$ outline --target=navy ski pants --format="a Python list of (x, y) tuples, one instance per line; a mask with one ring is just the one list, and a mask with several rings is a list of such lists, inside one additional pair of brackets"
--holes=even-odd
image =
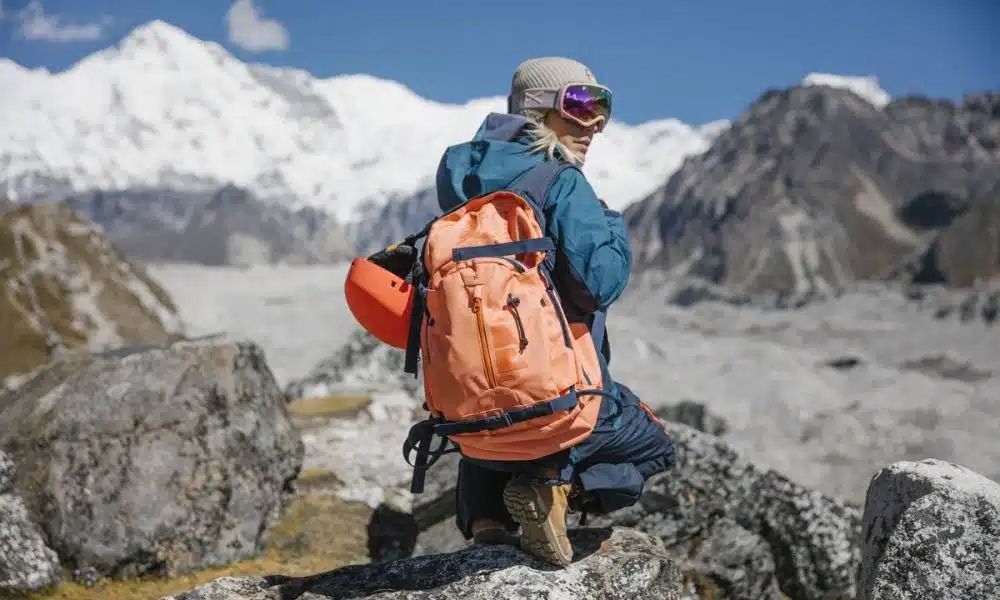
[(591, 514), (604, 514), (632, 505), (639, 499), (648, 478), (673, 466), (675, 461), (674, 446), (662, 423), (649, 412), (630, 389), (618, 382), (616, 386), (620, 402), (604, 396), (594, 431), (586, 440), (567, 450), (536, 461), (486, 461), (464, 457), (460, 460), (457, 484), (457, 525), (467, 540), (472, 537), (471, 525), (474, 520), (486, 518), (505, 524), (511, 532), (518, 527), (505, 508), (502, 496), (504, 488), (510, 479), (520, 473), (537, 473), (538, 467), (555, 467), (560, 473), (557, 479), (562, 482), (575, 482), (582, 491), (582, 503), (579, 508)]

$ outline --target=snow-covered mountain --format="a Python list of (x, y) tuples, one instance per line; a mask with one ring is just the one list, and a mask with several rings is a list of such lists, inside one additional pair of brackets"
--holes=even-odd
[[(468, 139), (489, 111), (504, 111), (504, 96), (472, 100), (464, 104), (444, 104), (421, 98), (399, 83), (359, 74), (320, 79), (301, 70), (242, 63), (217, 43), (202, 41), (163, 21), (153, 21), (135, 29), (116, 45), (90, 55), (63, 73), (27, 69), (0, 58), (0, 193), (20, 201), (44, 191), (123, 190), (131, 187), (214, 188), (227, 183), (246, 188), (261, 198), (328, 209), (347, 224), (360, 218), (358, 206), (384, 203), (392, 198), (408, 198), (430, 186), (441, 153), (448, 145)], [(695, 128), (671, 118), (634, 125), (612, 123), (593, 148), (586, 169), (598, 193), (618, 208), (655, 191), (686, 156), (704, 151), (727, 123), (719, 120)]]

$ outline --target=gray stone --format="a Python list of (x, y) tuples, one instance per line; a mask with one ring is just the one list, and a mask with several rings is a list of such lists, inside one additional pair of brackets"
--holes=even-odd
[(310, 370), (305, 377), (290, 382), (286, 387), (285, 392), (289, 400), (307, 397), (323, 396), (340, 391), (402, 390), (416, 398), (421, 398), (423, 394), (422, 378), (414, 378), (412, 374), (404, 373), (405, 352), (385, 344), (362, 329), (357, 329), (350, 336), (346, 343)]
[(668, 550), (682, 566), (686, 582), (695, 588), (698, 598), (713, 598), (717, 600), (783, 600), (775, 574), (776, 568), (769, 544), (760, 536), (750, 532), (728, 518), (720, 518), (712, 523), (696, 536), (669, 547)]
[(0, 449), (0, 494), (11, 492), (13, 490), (16, 474), (16, 467), (12, 459), (4, 452)]
[(863, 519), (863, 539), (861, 563), (858, 572), (859, 600), (978, 600), (995, 599), (1000, 587), (1000, 484), (961, 466), (933, 459), (918, 462), (897, 462), (879, 471), (873, 478), (869, 487)]
[[(705, 535), (722, 519), (728, 520), (762, 539), (766, 544), (774, 564), (774, 575), (783, 593), (794, 600), (824, 600), (854, 597), (854, 576), (859, 557), (857, 534), (860, 522), (860, 512), (840, 501), (804, 487), (772, 471), (759, 468), (736, 453), (733, 448), (718, 438), (679, 423), (667, 423), (677, 448), (677, 463), (674, 470), (655, 476), (648, 481), (642, 497), (636, 505), (609, 515), (593, 517), (590, 524), (630, 526), (657, 536), (669, 547)], [(728, 576), (732, 581), (758, 582), (762, 577), (749, 573), (739, 577)], [(747, 597), (749, 590), (745, 588), (732, 597)], [(707, 568), (707, 575), (725, 566)]]
[(657, 416), (664, 420), (683, 424), (709, 434), (723, 437), (729, 428), (726, 420), (708, 408), (704, 403), (686, 400), (659, 408), (655, 412)]
[(303, 444), (290, 422), (284, 399), (259, 348), (252, 343), (179, 342), (167, 347), (125, 348), (97, 355), (74, 355), (49, 363), (21, 386), (0, 412), (0, 444), (18, 463), (16, 487), (34, 521), (41, 526), (50, 544), (69, 568), (94, 568), (104, 576), (172, 575), (247, 558), (264, 549), (269, 528), (276, 522), (290, 497), (303, 458)]
[(21, 594), (39, 590), (59, 582), (59, 564), (57, 554), (47, 546), (37, 526), (30, 521), (24, 505), (20, 498), (12, 494), (0, 494), (0, 593)]
[[(734, 449), (719, 438), (682, 424), (669, 422), (668, 426), (677, 448), (677, 465), (672, 471), (651, 477), (638, 504), (608, 515), (589, 515), (588, 525), (602, 527), (628, 527), (653, 535), (662, 541), (683, 570), (686, 583), (714, 589), (720, 599), (780, 598), (780, 591), (793, 600), (828, 600), (854, 597), (854, 575), (859, 558), (858, 538), (860, 511), (837, 500), (803, 487), (772, 471), (760, 468), (737, 454)], [(417, 518), (382, 521), (381, 557), (454, 551), (469, 545), (458, 533), (453, 520), (436, 513), (436, 520), (424, 520), (417, 526)], [(438, 486), (438, 501), (446, 502), (455, 493), (451, 487)], [(429, 499), (422, 502), (424, 506), (434, 503)], [(453, 470), (441, 468), (448, 476)], [(421, 531), (414, 541), (414, 531)], [(429, 475), (440, 467), (435, 465)]]
[(493, 600), (499, 598), (523, 598), (629, 600), (680, 600), (684, 598), (680, 570), (661, 545), (652, 538), (633, 530), (578, 529), (570, 535), (577, 556), (571, 565), (563, 570), (538, 561), (513, 546), (476, 546), (456, 553), (410, 558), (392, 562), (344, 567), (330, 572), (304, 577), (226, 578), (209, 583), (185, 593), (160, 600), (337, 600), (351, 598), (378, 598), (382, 600)]

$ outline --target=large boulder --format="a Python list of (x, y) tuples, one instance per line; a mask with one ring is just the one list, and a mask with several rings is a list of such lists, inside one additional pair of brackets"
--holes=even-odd
[(0, 378), (24, 374), (47, 361), (61, 350), (83, 348), (96, 351), (124, 344), (165, 342), (182, 332), (183, 327), (171, 298), (163, 288), (149, 277), (141, 266), (130, 263), (93, 224), (62, 204), (45, 205), (16, 205), (0, 214), (0, 332)]
[[(604, 516), (590, 515), (587, 525), (602, 527), (630, 527), (656, 536), (681, 567), (687, 583), (720, 600), (745, 598), (782, 600), (782, 595), (793, 600), (831, 600), (855, 596), (855, 572), (859, 559), (860, 510), (795, 483), (773, 471), (759, 467), (744, 458), (720, 438), (672, 421), (668, 425), (677, 449), (677, 464), (673, 470), (650, 478), (640, 501), (632, 507)], [(457, 550), (467, 546), (454, 525), (454, 465), (434, 465), (427, 474), (433, 483), (425, 497), (419, 495), (408, 521), (404, 512), (386, 504), (374, 512), (372, 532), (378, 536), (370, 551), (374, 560)]]
[(859, 600), (920, 600), (932, 598), (936, 600), (983, 600), (996, 598), (1000, 585), (1000, 484), (959, 465), (932, 459), (917, 462), (907, 461), (895, 463), (879, 471), (871, 480), (862, 522), (864, 534), (861, 562), (858, 572)]
[(11, 594), (23, 594), (38, 590), (57, 582), (59, 577), (58, 556), (45, 544), (40, 530), (29, 518), (23, 502), (13, 491), (15, 465), (4, 452), (0, 451), (0, 595)]
[(648, 535), (625, 529), (589, 529), (572, 532), (571, 537), (577, 557), (565, 570), (538, 561), (513, 546), (478, 546), (454, 553), (405, 559), (384, 563), (348, 566), (329, 572), (306, 577), (222, 578), (185, 593), (160, 600), (329, 600), (376, 597), (382, 600), (491, 600), (499, 598), (548, 598), (622, 600), (678, 600), (691, 597), (682, 586), (679, 568), (659, 543)]
[(302, 463), (303, 445), (290, 421), (284, 398), (259, 348), (253, 343), (202, 340), (177, 342), (165, 347), (133, 347), (97, 354), (72, 354), (44, 365), (0, 406), (0, 447), (10, 453), (17, 464), (16, 488), (50, 544), (68, 568), (94, 568), (105, 576), (171, 575), (248, 558), (264, 549), (269, 529), (282, 513)]
[[(667, 423), (677, 449), (677, 463), (672, 471), (655, 476), (648, 481), (642, 499), (633, 507), (591, 520), (592, 525), (630, 526), (655, 535), (681, 556), (689, 555), (708, 539), (710, 543), (722, 543), (719, 538), (739, 538), (747, 551), (744, 556), (759, 554), (764, 547), (774, 565), (774, 578), (782, 593), (793, 600), (823, 600), (854, 597), (854, 576), (859, 557), (857, 537), (861, 512), (840, 501), (804, 487), (771, 470), (760, 468), (740, 455), (721, 439), (678, 423)], [(723, 565), (707, 566), (703, 563), (714, 558), (702, 551), (692, 565), (721, 588), (731, 590), (730, 598), (748, 597), (752, 589), (766, 589), (765, 562), (746, 561), (742, 572), (733, 577), (733, 568), (720, 568), (726, 563), (733, 564), (734, 544), (727, 543), (729, 557), (719, 558)]]

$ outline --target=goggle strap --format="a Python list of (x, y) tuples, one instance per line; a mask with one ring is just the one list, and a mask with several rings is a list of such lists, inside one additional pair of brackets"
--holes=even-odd
[(559, 104), (558, 100), (561, 96), (561, 90), (554, 90), (541, 88), (525, 89), (521, 94), (521, 106), (525, 108), (530, 108), (557, 109)]

